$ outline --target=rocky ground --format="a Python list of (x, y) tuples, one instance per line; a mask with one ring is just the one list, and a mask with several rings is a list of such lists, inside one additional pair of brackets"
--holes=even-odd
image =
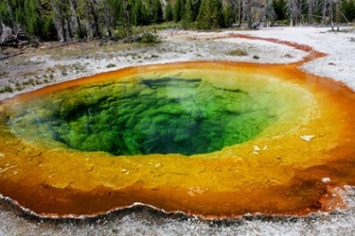
[[(52, 84), (87, 76), (106, 71), (115, 70), (129, 66), (137, 66), (145, 64), (195, 60), (221, 60), (244, 61), (256, 63), (290, 63), (300, 61), (308, 53), (287, 46), (262, 40), (253, 40), (238, 38), (227, 38), (232, 33), (244, 34), (262, 38), (273, 38), (308, 45), (321, 52), (327, 53), (327, 56), (304, 64), (301, 68), (306, 71), (339, 80), (355, 90), (355, 27), (344, 28), (339, 32), (332, 32), (327, 28), (295, 28), (266, 28), (256, 31), (197, 32), (168, 30), (159, 33), (161, 43), (155, 44), (124, 44), (116, 42), (101, 42), (97, 41), (72, 43), (64, 45), (59, 43), (43, 43), (37, 49), (31, 48), (26, 49), (19, 55), (0, 61), (0, 100)], [(355, 208), (351, 206), (348, 210), (330, 214), (318, 213), (305, 218), (249, 216), (243, 218), (227, 221), (205, 221), (195, 218), (168, 215), (144, 208), (112, 214), (98, 219), (69, 221), (41, 220), (25, 217), (3, 201), (0, 205), (0, 235), (138, 235), (203, 235), (210, 234), (233, 235), (237, 234), (244, 235), (352, 235), (355, 229)], [(20, 51), (13, 49), (1, 49), (0, 58)], [(348, 198), (350, 205), (354, 205), (354, 194), (350, 194)]]

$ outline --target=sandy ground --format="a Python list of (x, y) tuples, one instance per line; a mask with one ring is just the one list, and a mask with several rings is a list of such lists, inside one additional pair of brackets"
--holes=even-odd
[[(244, 34), (264, 38), (273, 38), (308, 45), (321, 52), (327, 53), (327, 56), (304, 64), (301, 69), (309, 72), (328, 77), (341, 81), (355, 90), (355, 28), (343, 28), (341, 32), (330, 32), (329, 28), (317, 28), (266, 28), (256, 31), (191, 32), (171, 30), (160, 32), (161, 43), (156, 45), (147, 45), (125, 46), (110, 42), (101, 42), (79, 43), (63, 46), (56, 44), (42, 44), (39, 49), (27, 49), (24, 54), (0, 61), (0, 100), (51, 84), (86, 76), (106, 71), (132, 66), (155, 63), (163, 63), (193, 60), (221, 60), (244, 61), (258, 63), (288, 63), (300, 61), (307, 53), (287, 46), (260, 40), (250, 40), (238, 38), (225, 38), (232, 33)], [(354, 189), (349, 187), (347, 199), (351, 207), (344, 211), (339, 211), (332, 213), (316, 213), (304, 218), (285, 217), (249, 216), (226, 221), (206, 221), (196, 218), (191, 218), (180, 215), (167, 215), (141, 206), (131, 210), (113, 213), (96, 219), (86, 220), (40, 220), (25, 216), (5, 201), (0, 201), (0, 235), (217, 235), (353, 235), (355, 230), (355, 208)], [(10, 93), (6, 92), (10, 86), (14, 90)], [(242, 51), (246, 55), (240, 55), (235, 51)], [(217, 37), (225, 39), (213, 39)], [(0, 52), (2, 54), (10, 52)]]

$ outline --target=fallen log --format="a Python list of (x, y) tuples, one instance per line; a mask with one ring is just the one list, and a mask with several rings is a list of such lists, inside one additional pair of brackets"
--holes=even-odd
[(1, 57), (0, 56), (0, 60), (4, 60), (18, 55), (23, 54), (23, 51), (21, 51), (16, 53), (15, 53)]
[(7, 55), (0, 57), (0, 61), (3, 60), (13, 57), (19, 55), (23, 54), (25, 50), (29, 48), (29, 47), (30, 46), (26, 47), (15, 53)]

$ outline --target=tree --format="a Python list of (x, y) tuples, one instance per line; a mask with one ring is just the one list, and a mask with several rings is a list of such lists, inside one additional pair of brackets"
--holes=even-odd
[(67, 26), (69, 12), (68, 6), (64, 0), (53, 0), (51, 1), (51, 5), (53, 16), (54, 22), (57, 32), (59, 40), (64, 42), (70, 40), (70, 36), (69, 32), (70, 30)]
[(278, 20), (282, 21), (287, 19), (286, 13), (285, 8), (286, 10), (286, 0), (275, 0), (273, 3), (274, 9), (276, 16), (275, 16), (277, 20)]
[(165, 7), (165, 11), (164, 15), (165, 21), (169, 21), (173, 20), (173, 9), (171, 4), (170, 1), (168, 1), (166, 6)]
[(316, 1), (314, 0), (308, 0), (308, 23), (310, 24), (314, 24), (314, 13), (316, 5)]
[(12, 27), (15, 25), (14, 13), (13, 8), (11, 5), (9, 0), (3, 0), (5, 1), (0, 1), (0, 23), (4, 23), (4, 24), (9, 26)]
[(302, 14), (301, 1), (293, 0), (289, 0), (286, 5), (287, 12), (290, 20), (290, 26), (297, 25), (298, 25), (301, 19)]
[(355, 19), (355, 0), (346, 0), (342, 2), (341, 7), (341, 11), (344, 15), (344, 19), (349, 22), (353, 22)]
[(329, 22), (333, 30), (333, 1), (331, 0), (323, 0), (322, 7), (322, 24), (327, 24)]
[(229, 27), (230, 26), (234, 23), (236, 22), (237, 12), (237, 1), (231, 0), (229, 0), (225, 6), (224, 5), (223, 12), (225, 26)]
[(93, 29), (93, 37), (96, 38), (101, 38), (101, 35), (99, 17), (98, 13), (99, 11), (99, 6), (97, 2), (98, 1), (92, 0), (87, 0), (87, 6), (89, 15), (91, 15), (91, 22)]
[(223, 27), (224, 24), (222, 10), (223, 10), (222, 5), (222, 1), (220, 0), (209, 0), (210, 7), (211, 11), (211, 17), (212, 29), (215, 29)]
[(203, 1), (202, 2), (199, 11), (199, 13), (197, 17), (197, 28), (200, 29), (210, 29), (211, 27), (211, 19), (209, 15), (210, 13), (210, 8), (209, 4), (207, 0)]
[(144, 18), (144, 14), (143, 9), (144, 11), (143, 5), (141, 0), (137, 0), (133, 2), (131, 17), (131, 21), (133, 25), (143, 25), (145, 23)]
[(269, 25), (270, 21), (272, 26), (274, 22), (274, 21), (276, 18), (276, 14), (274, 8), (274, 0), (268, 0), (267, 3), (266, 7), (265, 5), (265, 10), (264, 15), (265, 13), (265, 19), (268, 23)]
[(183, 18), (184, 24), (186, 24), (187, 27), (190, 24), (194, 21), (193, 9), (191, 0), (187, 0), (185, 7), (185, 10)]
[(177, 22), (181, 21), (185, 13), (185, 4), (186, 4), (185, 0), (177, 0), (174, 6), (174, 10), (173, 14), (174, 18), (174, 21)]
[(131, 34), (131, 27), (130, 14), (128, 6), (127, 0), (121, 0), (122, 5), (121, 6), (121, 11), (119, 17), (120, 15), (120, 25), (123, 30), (124, 35), (122, 36), (127, 37)]
[(69, 0), (71, 12), (72, 12), (72, 16), (75, 18), (77, 31), (78, 38), (82, 39), (83, 38), (86, 36), (83, 29), (80, 18), (78, 12), (78, 4), (77, 0)]
[(39, 11), (38, 1), (34, 0), (25, 0), (24, 5), (25, 14), (26, 24), (26, 31), (34, 35), (40, 35), (41, 33), (42, 24), (40, 16), (38, 11)]
[(223, 27), (224, 24), (223, 20), (222, 7), (222, 2), (219, 0), (206, 0), (201, 3), (201, 7), (200, 7), (198, 16), (197, 17), (197, 27), (200, 29), (215, 29)]
[(163, 13), (162, 6), (160, 2), (160, 0), (153, 0), (152, 6), (151, 8), (152, 18), (152, 22), (155, 23), (161, 23), (163, 20)]

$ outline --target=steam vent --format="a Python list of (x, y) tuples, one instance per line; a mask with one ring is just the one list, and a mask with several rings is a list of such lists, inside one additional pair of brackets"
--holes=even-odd
[(234, 217), (248, 213), (259, 213), (277, 215), (302, 215), (319, 210), (328, 211), (344, 205), (336, 190), (346, 185), (355, 185), (355, 94), (351, 89), (330, 79), (322, 78), (300, 71), (296, 65), (267, 65), (226, 62), (208, 62), (204, 61), (132, 67), (50, 86), (0, 102), (0, 194), (13, 200), (24, 209), (42, 217), (70, 217), (93, 216), (139, 204), (149, 205), (167, 212), (182, 212), (207, 218)]

